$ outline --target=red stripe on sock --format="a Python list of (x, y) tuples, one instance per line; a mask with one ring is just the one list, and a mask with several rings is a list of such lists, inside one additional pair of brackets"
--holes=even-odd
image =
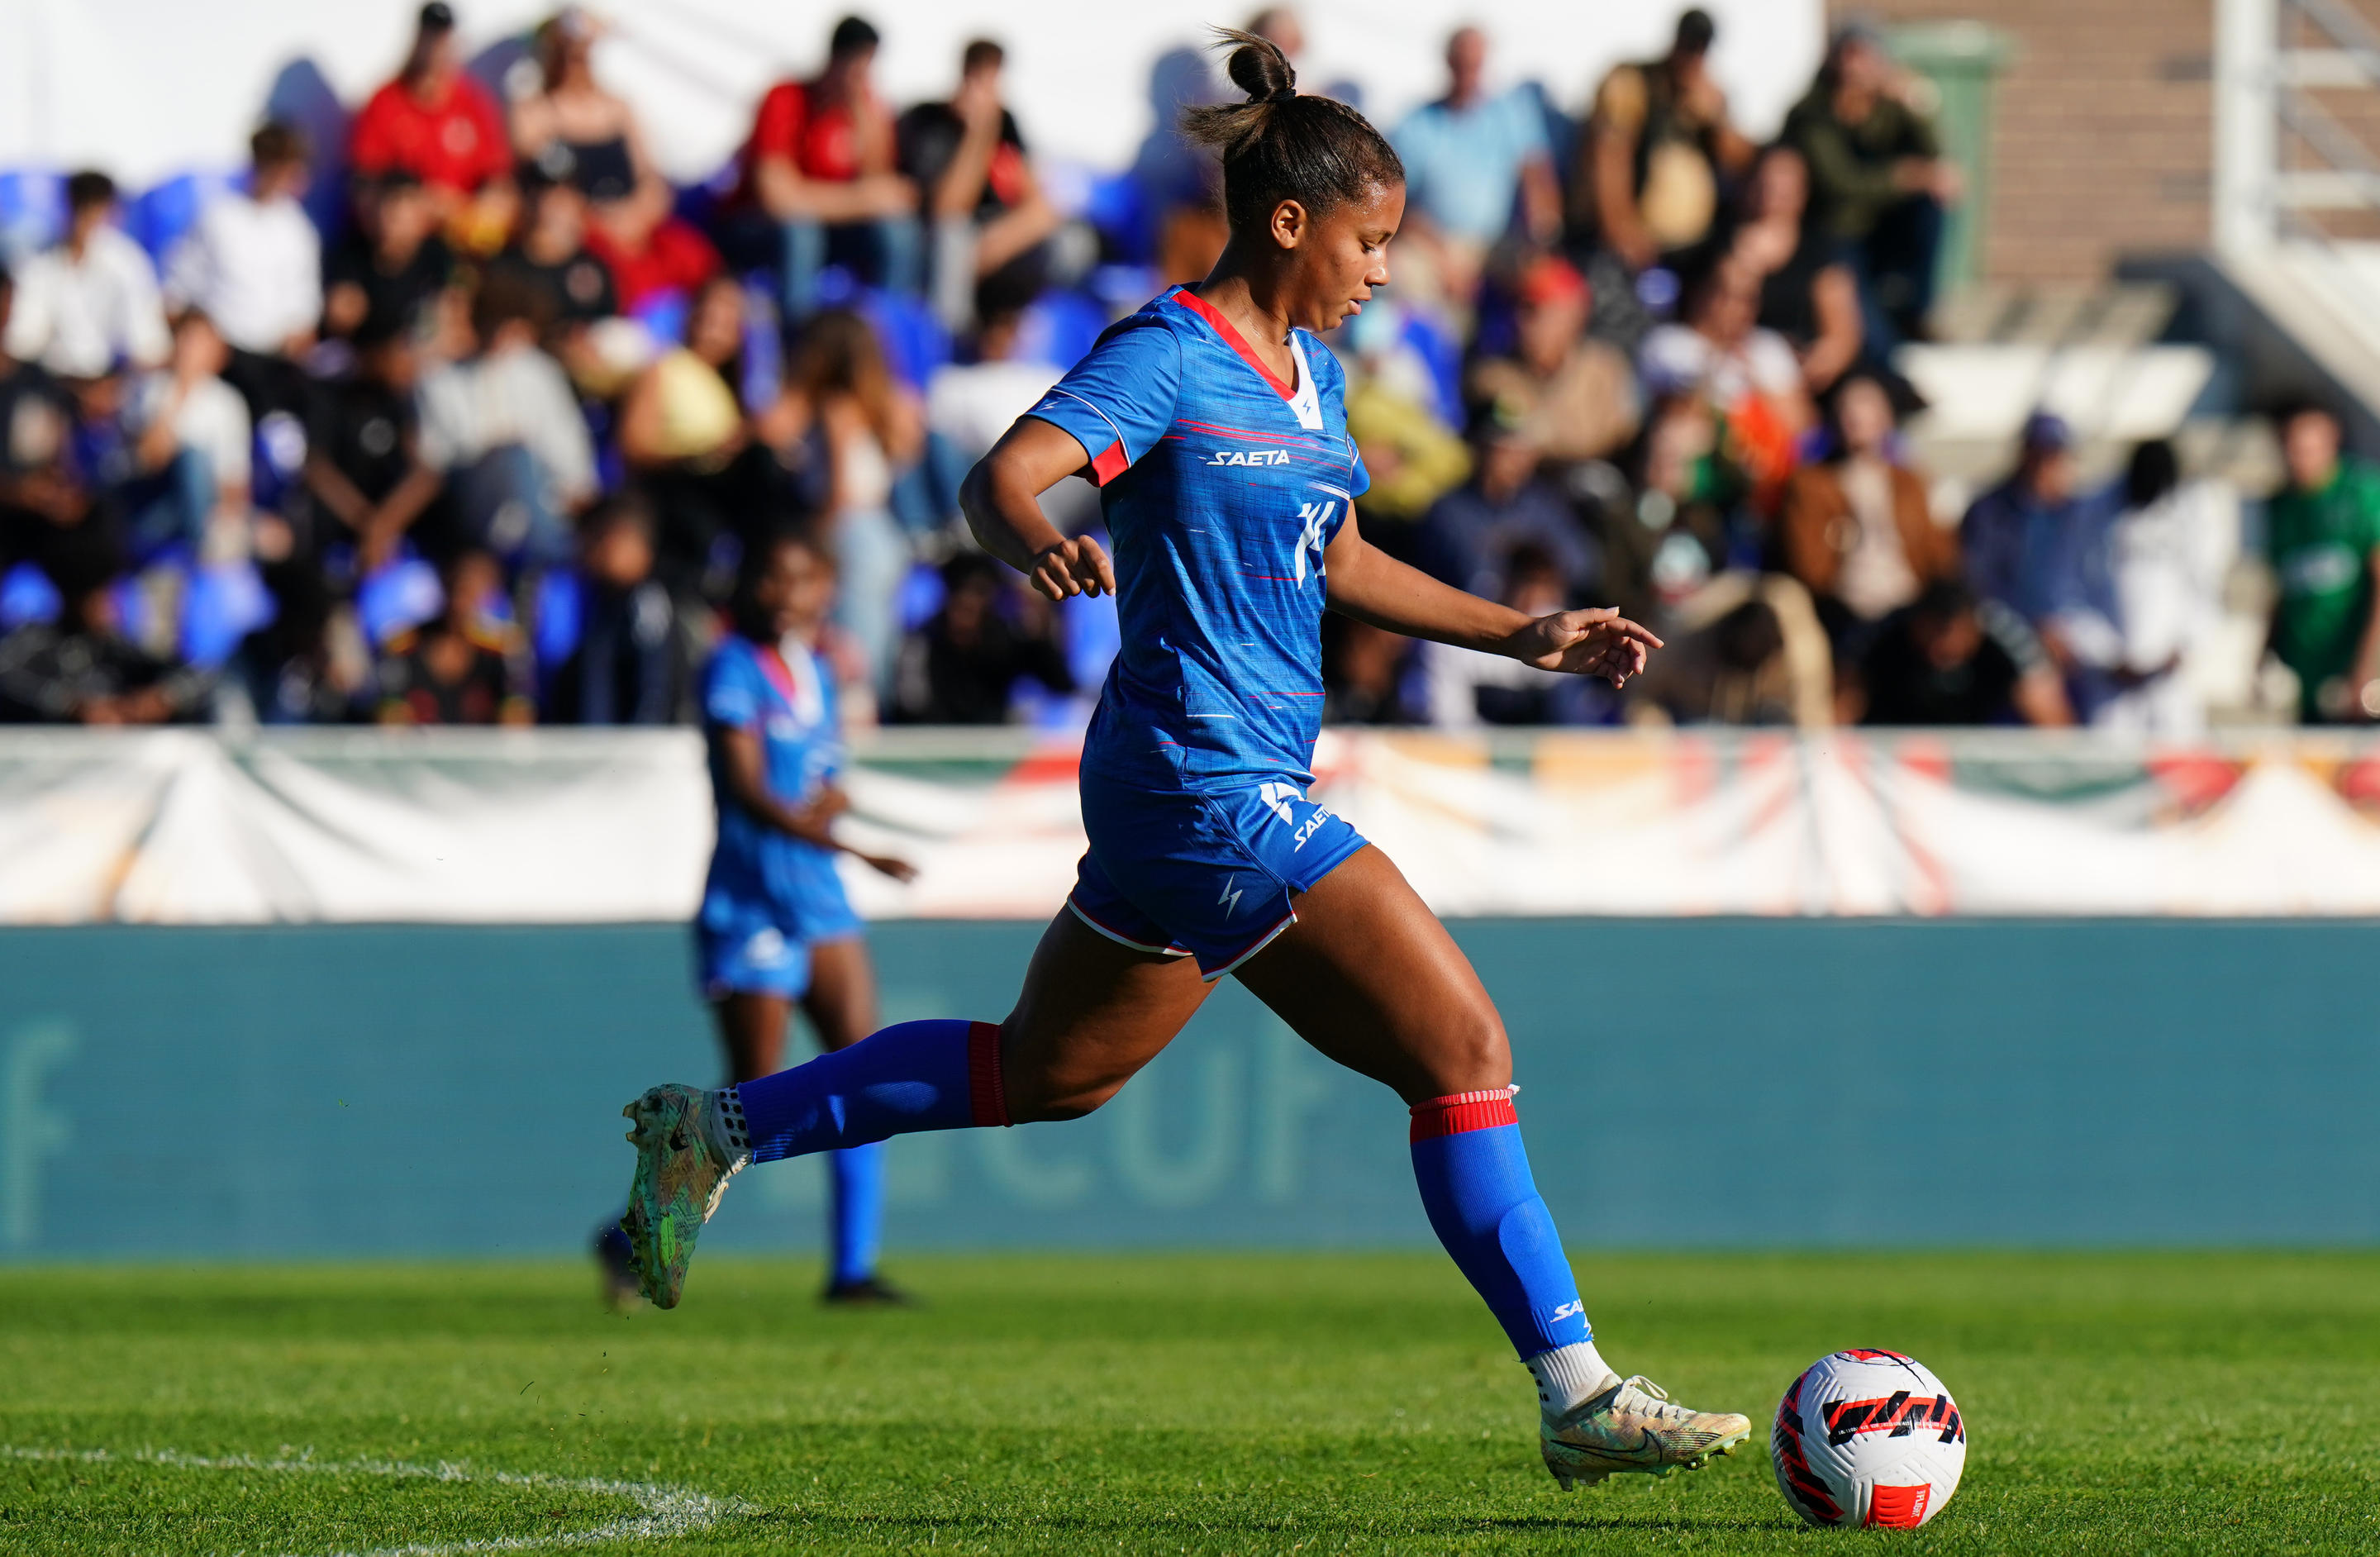
[(1459, 1094), (1429, 1100), (1412, 1107), (1410, 1140), (1415, 1142), (1461, 1133), (1518, 1124), (1510, 1089), (1495, 1089)]
[(968, 1045), (968, 1067), (973, 1124), (978, 1127), (1004, 1126), (1012, 1124), (1005, 1098), (1001, 1059), (1001, 1030), (995, 1023), (977, 1022), (970, 1024)]

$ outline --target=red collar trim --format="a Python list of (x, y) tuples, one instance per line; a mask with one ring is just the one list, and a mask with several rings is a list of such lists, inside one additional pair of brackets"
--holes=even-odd
[(798, 710), (800, 706), (797, 682), (779, 648), (773, 645), (759, 644), (756, 660), (764, 676), (784, 700), (789, 710)]
[(1177, 287), (1173, 298), (1204, 320), (1224, 343), (1233, 350), (1285, 401), (1294, 400), (1297, 392), (1270, 370), (1238, 330), (1219, 311), (1185, 288)]

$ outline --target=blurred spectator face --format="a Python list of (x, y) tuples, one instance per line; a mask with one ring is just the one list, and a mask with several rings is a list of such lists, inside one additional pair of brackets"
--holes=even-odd
[(1534, 441), (1516, 432), (1500, 432), (1482, 441), (1478, 461), (1478, 482), (1481, 493), (1494, 502), (1502, 503), (1513, 498), (1536, 474), (1541, 458), (1541, 450)]
[(1844, 38), (1837, 46), (1835, 67), (1838, 94), (1841, 96), (1865, 98), (1880, 92), (1888, 79), (1890, 63), (1877, 42), (1863, 33), (1853, 33)]
[(1566, 361), (1585, 330), (1590, 311), (1591, 294), (1585, 279), (1567, 262), (1549, 257), (1536, 262), (1524, 283), (1517, 322), (1521, 355), (1533, 370), (1548, 374)]
[(419, 354), (409, 334), (399, 332), (364, 347), (360, 355), (360, 367), (370, 381), (400, 393), (411, 391), (419, 377)]
[(1909, 633), (1923, 654), (1937, 670), (1949, 672), (1973, 660), (1980, 650), (1984, 637), (1980, 618), (1972, 605), (1941, 615), (1921, 610), (1909, 619)]
[(1294, 11), (1284, 6), (1260, 11), (1248, 24), (1248, 30), (1275, 43), (1284, 55), (1293, 60), (1305, 52), (1305, 43), (1300, 19)]
[(67, 237), (68, 246), (79, 252), (97, 229), (115, 219), (119, 207), (113, 183), (100, 174), (78, 174), (68, 180), (69, 216)]
[(1526, 553), (1516, 553), (1510, 565), (1510, 573), (1504, 592), (1505, 603), (1534, 619), (1563, 610), (1566, 599), (1565, 580), (1549, 557), (1533, 549)]
[(91, 637), (106, 638), (116, 636), (120, 624), (118, 605), (112, 589), (103, 584), (71, 593), (64, 603), (63, 615), (69, 627)]
[(405, 74), (418, 84), (433, 91), (445, 86), (460, 72), (463, 59), (450, 12), (442, 6), (433, 9), (445, 13), (443, 17), (431, 15), (433, 7), (424, 7), (424, 15)]
[(1682, 397), (1666, 402), (1657, 412), (1648, 441), (1644, 483), (1647, 491), (1660, 493), (1681, 503), (1693, 492), (1695, 463), (1711, 449), (1712, 429), (1708, 417), (1689, 400)]
[(841, 101), (855, 102), (863, 100), (872, 95), (872, 69), (877, 52), (876, 44), (868, 43), (849, 48), (832, 56), (820, 82), (832, 96)]
[(1002, 590), (1001, 579), (988, 568), (977, 567), (966, 570), (951, 589), (943, 607), (945, 629), (952, 643), (964, 647), (980, 639), (986, 622), (996, 613)]
[(192, 312), (185, 315), (177, 323), (173, 335), (173, 367), (176, 374), (188, 383), (220, 376), (230, 361), (229, 347), (210, 320), (201, 314)]
[(1869, 456), (1881, 454), (1894, 426), (1893, 411), (1888, 395), (1874, 380), (1863, 377), (1851, 380), (1840, 390), (1836, 409), (1838, 430), (1846, 452)]
[(767, 567), (755, 585), (752, 599), (760, 614), (776, 637), (814, 629), (827, 618), (833, 600), (836, 578), (832, 565), (820, 552), (805, 541), (785, 540), (773, 544)]
[(1474, 27), (1464, 27), (1453, 33), (1448, 42), (1446, 58), (1450, 79), (1450, 97), (1459, 103), (1470, 101), (1479, 93), (1488, 46), (1484, 32)]
[(524, 246), (535, 257), (555, 260), (577, 254), (583, 245), (587, 227), (588, 207), (584, 193), (569, 182), (550, 182), (538, 186), (532, 195)]
[(2061, 447), (2031, 450), (2026, 456), (2022, 474), (2025, 483), (2035, 497), (2046, 503), (2061, 503), (2072, 495), (2076, 486), (2076, 462), (2071, 450)]
[(746, 304), (740, 286), (730, 278), (719, 278), (705, 286), (698, 297), (687, 327), (686, 344), (689, 350), (714, 366), (732, 360), (742, 350)]
[(1798, 219), (1808, 204), (1808, 166), (1800, 153), (1789, 147), (1779, 146), (1769, 149), (1763, 155), (1754, 176), (1753, 203), (1757, 217), (1775, 220)]
[(375, 206), (375, 242), (379, 253), (407, 260), (436, 229), (438, 221), (436, 206), (428, 189), (417, 181), (394, 181), (383, 189)]
[(2338, 461), (2341, 435), (2338, 424), (2326, 411), (2303, 410), (2291, 417), (2283, 430), (2283, 454), (2290, 483), (2301, 491), (2318, 491), (2329, 484)]
[(601, 527), (588, 542), (584, 566), (591, 578), (613, 590), (625, 592), (651, 576), (655, 563), (653, 542), (649, 524), (624, 515)]
[(1755, 672), (1783, 649), (1782, 630), (1773, 608), (1762, 601), (1751, 601), (1732, 610), (1716, 625), (1715, 635), (1718, 659), (1730, 668), (1743, 673)]
[(451, 629), (459, 632), (483, 619), (503, 588), (502, 566), (491, 553), (468, 550), (456, 557), (447, 570), (445, 622)]
[(1744, 340), (1756, 322), (1758, 306), (1758, 283), (1748, 267), (1732, 261), (1722, 262), (1701, 289), (1691, 322), (1697, 332), (1717, 344), (1731, 347)]

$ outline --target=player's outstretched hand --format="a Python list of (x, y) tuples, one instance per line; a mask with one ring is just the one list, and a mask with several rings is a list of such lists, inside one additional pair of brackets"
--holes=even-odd
[(1110, 560), (1097, 541), (1087, 536), (1064, 539), (1035, 554), (1028, 575), (1034, 590), (1055, 602), (1077, 594), (1099, 595), (1114, 593), (1115, 582)]
[(907, 860), (893, 857), (869, 855), (854, 851), (866, 865), (897, 882), (905, 883), (914, 881), (918, 873), (917, 868)]
[(1540, 669), (1603, 678), (1617, 688), (1644, 669), (1650, 651), (1662, 646), (1662, 640), (1644, 626), (1623, 618), (1612, 608), (1597, 608), (1560, 612), (1536, 619), (1514, 637), (1510, 651), (1513, 657)]

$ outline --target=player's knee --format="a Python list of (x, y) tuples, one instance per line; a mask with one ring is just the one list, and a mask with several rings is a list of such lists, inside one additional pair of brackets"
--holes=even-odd
[(1444, 1094), (1500, 1088), (1511, 1084), (1512, 1062), (1508, 1038), (1500, 1017), (1492, 1005), (1483, 1001), (1443, 1031), (1434, 1050), (1432, 1069)]

